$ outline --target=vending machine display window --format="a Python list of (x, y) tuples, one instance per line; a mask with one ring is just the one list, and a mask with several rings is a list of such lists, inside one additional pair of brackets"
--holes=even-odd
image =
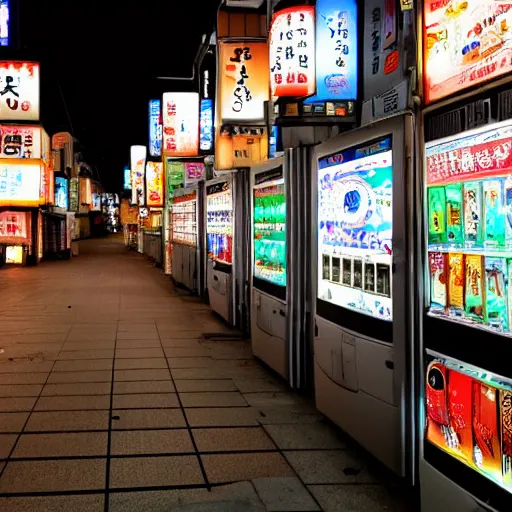
[(392, 321), (392, 234), (393, 198), (392, 139), (388, 137), (321, 158), (318, 163), (318, 273), (318, 300), (386, 321)]
[(197, 243), (197, 194), (195, 190), (192, 193), (180, 196), (175, 196), (172, 207), (172, 242), (196, 247)]
[(254, 275), (255, 285), (278, 296), (285, 296), (286, 278), (286, 199), (282, 165), (279, 169), (274, 169), (256, 175), (253, 193), (254, 237)]
[(233, 219), (233, 208), (232, 191), (229, 182), (222, 182), (211, 185), (207, 187), (207, 203), (206, 207), (207, 217), (206, 227), (208, 256), (214, 261), (219, 263), (232, 265)]
[(450, 359), (431, 357), (428, 362), (426, 384), (426, 436), (427, 441), (500, 487), (512, 493), (512, 380), (496, 376), (491, 373)]
[(512, 332), (512, 123), (508, 121), (491, 128), (480, 129), (451, 138), (431, 142), (426, 145), (427, 190), (428, 212), (429, 314), (511, 336)]

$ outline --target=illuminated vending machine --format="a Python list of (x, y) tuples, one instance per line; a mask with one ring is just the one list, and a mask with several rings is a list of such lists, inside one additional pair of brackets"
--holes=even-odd
[(204, 257), (205, 251), (204, 218), (204, 164), (200, 162), (188, 162), (182, 164), (184, 169), (184, 180), (186, 188), (175, 190), (170, 215), (170, 239), (172, 256), (172, 274), (174, 281), (181, 284), (201, 296), (205, 287)]
[(512, 344), (512, 108), (512, 4), (470, 1), (447, 7), (428, 0), (424, 7), (424, 53), (423, 57), (424, 123), (423, 223), (423, 288), (424, 310), (421, 333), (421, 442), (420, 474), (422, 511), (447, 510), (458, 512), (493, 511), (505, 512), (512, 509)]
[(413, 114), (393, 116), (386, 120), (341, 135), (317, 146), (316, 157), (317, 172), (313, 179), (317, 241), (312, 259), (317, 262), (313, 278), (316, 290), (315, 337), (314, 339), (316, 407), (397, 474), (406, 476), (406, 401), (404, 387), (408, 370), (406, 356), (410, 351), (411, 340), (408, 331), (408, 316), (410, 309), (407, 284), (409, 267), (407, 226), (411, 221), (409, 190), (405, 187), (413, 173)]
[(287, 269), (288, 265), (287, 240), (287, 211), (285, 181), (283, 158), (275, 158), (266, 163), (252, 169), (251, 183), (252, 191), (252, 248), (251, 341), (254, 355), (259, 358), (284, 377), (288, 378), (287, 341), (287, 314)]

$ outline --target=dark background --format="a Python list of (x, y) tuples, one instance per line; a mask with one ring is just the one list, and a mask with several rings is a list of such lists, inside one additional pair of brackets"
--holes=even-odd
[(41, 62), (42, 86), (41, 108), (43, 125), (50, 135), (59, 131), (69, 131), (82, 143), (85, 161), (98, 168), (102, 182), (108, 191), (118, 191), (122, 188), (123, 167), (129, 164), (129, 147), (134, 144), (147, 144), (148, 132), (148, 102), (152, 97), (157, 98), (166, 90), (197, 90), (195, 83), (158, 81), (157, 76), (191, 76), (193, 61), (201, 41), (201, 36), (214, 25), (219, 0), (144, 0), (125, 2), (115, 2), (111, 0), (19, 0), (19, 38), (24, 58), (32, 58)]

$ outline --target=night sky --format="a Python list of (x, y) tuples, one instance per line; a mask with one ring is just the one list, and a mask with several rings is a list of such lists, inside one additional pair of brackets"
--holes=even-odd
[[(133, 144), (147, 144), (147, 125), (148, 99), (159, 96), (166, 90), (190, 90), (195, 85), (184, 83), (178, 84), (153, 80), (158, 76), (191, 76), (192, 64), (203, 35), (214, 23), (218, 0), (204, 0), (200, 3), (193, 0), (144, 0), (136, 2), (113, 2), (109, 0), (51, 0), (47, 2), (32, 0), (21, 0), (20, 33), (21, 44), (27, 57), (40, 60), (42, 64), (42, 122), (49, 135), (59, 131), (70, 131), (83, 143), (86, 160), (99, 168), (102, 183), (112, 192), (121, 190), (123, 166), (129, 164), (129, 146)], [(59, 84), (66, 102), (72, 125), (71, 130), (59, 88)]]

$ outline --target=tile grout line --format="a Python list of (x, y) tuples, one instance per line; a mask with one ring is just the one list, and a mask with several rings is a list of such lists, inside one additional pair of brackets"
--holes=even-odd
[[(211, 486), (208, 479), (195, 439), (193, 435), (192, 428), (190, 424), (184, 407), (179, 394), (177, 390), (169, 363), (168, 359), (166, 358), (167, 365), (171, 380), (176, 391), (176, 394), (179, 405), (184, 418), (185, 424), (193, 446), (196, 453), (196, 455), (202, 476), (208, 490), (209, 491), (211, 490)], [(165, 353), (160, 334), (158, 323), (155, 321), (158, 336), (161, 346), (162, 351)]]

